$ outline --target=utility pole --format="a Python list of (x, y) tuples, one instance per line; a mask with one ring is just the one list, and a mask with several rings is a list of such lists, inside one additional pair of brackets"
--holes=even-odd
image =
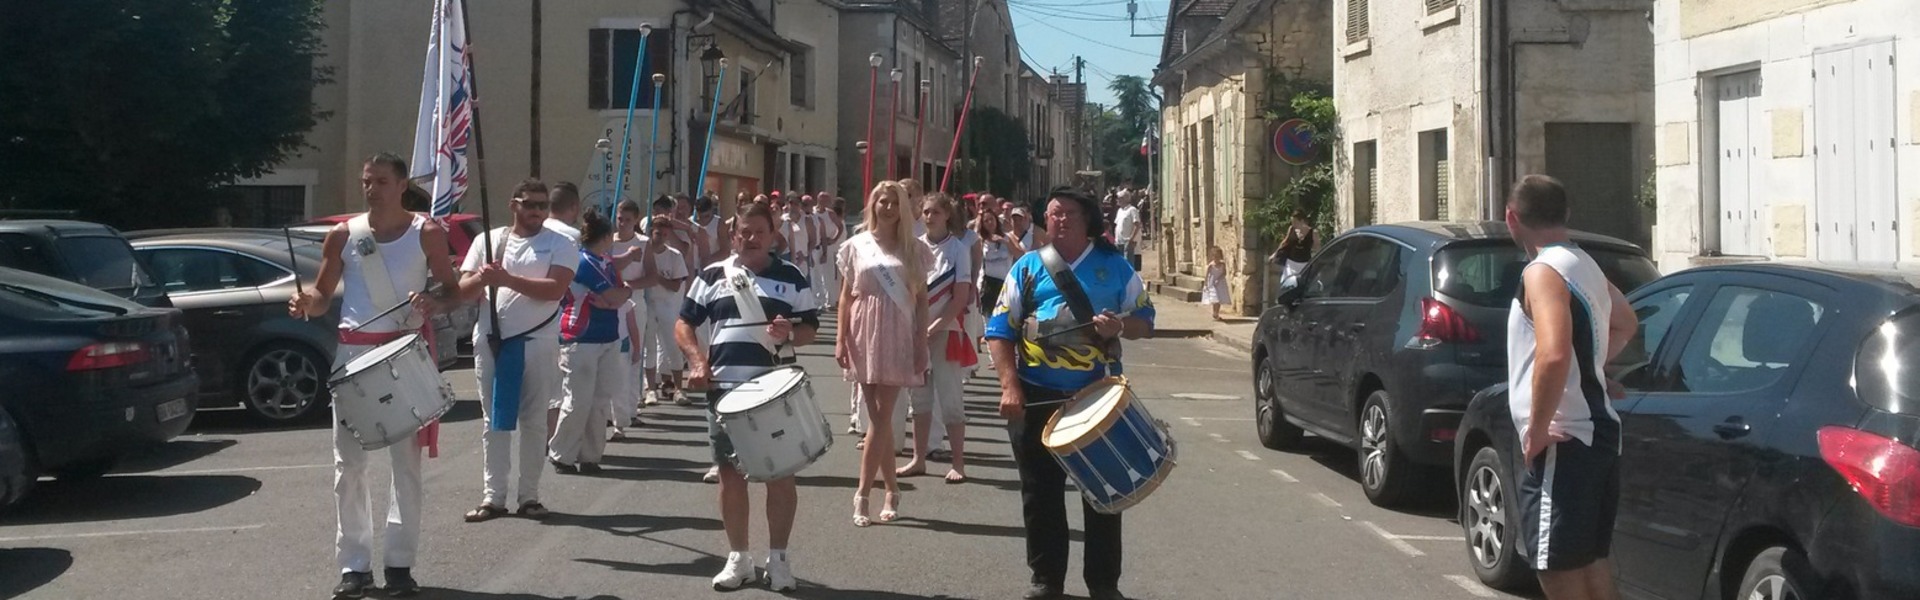
[(1076, 54), (1074, 58), (1075, 80), (1075, 88), (1078, 93), (1077, 104), (1073, 107), (1076, 121), (1074, 126), (1075, 144), (1075, 151), (1080, 153), (1081, 164), (1076, 169), (1090, 169), (1092, 164), (1090, 148), (1084, 145), (1088, 138), (1084, 134), (1086, 119), (1085, 109), (1087, 96), (1084, 81), (1084, 72), (1085, 60), (1080, 56)]

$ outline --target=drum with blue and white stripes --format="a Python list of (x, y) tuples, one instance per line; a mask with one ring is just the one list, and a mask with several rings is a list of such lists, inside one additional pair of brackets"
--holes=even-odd
[(1124, 377), (1108, 377), (1084, 388), (1049, 420), (1041, 439), (1095, 510), (1107, 514), (1117, 514), (1141, 501), (1161, 485), (1176, 463), (1175, 443), (1166, 424), (1153, 418), (1139, 398), (1132, 393)]

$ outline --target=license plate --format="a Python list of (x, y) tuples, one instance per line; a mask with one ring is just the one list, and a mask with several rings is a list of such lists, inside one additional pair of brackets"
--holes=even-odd
[(185, 416), (187, 412), (187, 400), (183, 398), (162, 403), (157, 406), (156, 411), (158, 420), (164, 422)]

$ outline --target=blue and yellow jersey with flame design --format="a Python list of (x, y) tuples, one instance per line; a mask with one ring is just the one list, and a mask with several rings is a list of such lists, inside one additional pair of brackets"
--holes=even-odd
[[(991, 339), (1010, 340), (1022, 346), (1019, 376), (1029, 384), (1070, 393), (1111, 374), (1121, 374), (1121, 364), (1098, 346), (1087, 342), (1085, 337), (1070, 334), (1047, 339), (1042, 344), (1031, 341), (1037, 331), (1051, 331), (1074, 325), (1072, 314), (1037, 252), (1029, 252), (1014, 262), (986, 328), (986, 336)], [(1155, 312), (1140, 276), (1120, 253), (1094, 245), (1069, 265), (1096, 312), (1109, 311), (1116, 313), (1132, 311), (1131, 315), (1153, 324)], [(1031, 316), (1037, 324), (1036, 332), (1024, 331), (1025, 324), (1016, 320), (1021, 315)], [(1022, 297), (1030, 286), (1032, 298)], [(1028, 279), (1035, 280), (1032, 286), (1025, 285)], [(1030, 300), (1033, 307), (1024, 306)]]

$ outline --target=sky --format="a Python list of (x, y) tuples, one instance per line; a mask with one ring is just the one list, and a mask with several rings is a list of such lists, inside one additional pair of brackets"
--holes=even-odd
[(1165, 0), (1138, 0), (1136, 15), (1132, 28), (1134, 34), (1149, 34), (1153, 37), (1130, 37), (1126, 0), (1005, 0), (1014, 23), (1017, 40), (1026, 61), (1043, 75), (1057, 71), (1072, 76), (1073, 56), (1080, 55), (1086, 62), (1084, 77), (1088, 85), (1089, 101), (1109, 105), (1114, 104), (1114, 95), (1106, 88), (1112, 77), (1123, 75), (1150, 77), (1158, 60), (1169, 2)]

